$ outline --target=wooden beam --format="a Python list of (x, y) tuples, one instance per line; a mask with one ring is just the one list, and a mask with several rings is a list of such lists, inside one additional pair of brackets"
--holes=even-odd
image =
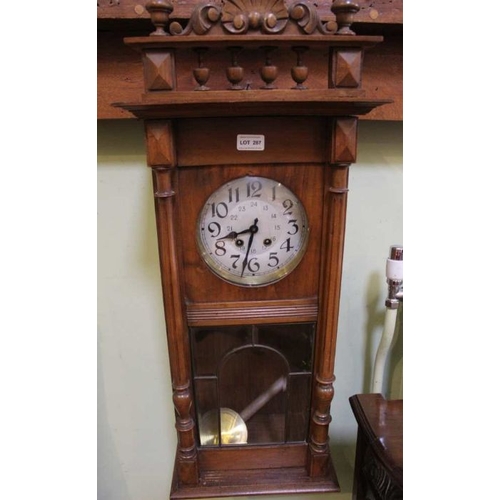
[[(386, 0), (359, 0), (360, 10), (356, 16), (356, 22), (362, 23), (403, 24), (403, 0), (392, 0), (389, 2)], [(98, 19), (149, 19), (149, 15), (144, 6), (146, 2), (137, 0), (98, 0), (97, 5), (97, 15)], [(181, 19), (187, 19), (198, 2), (198, 0), (172, 0), (174, 10), (171, 17)], [(321, 0), (316, 2), (318, 13), (323, 17), (332, 15), (330, 8), (332, 0)]]
[[(123, 37), (133, 36), (137, 33), (114, 31), (98, 31), (97, 70), (98, 95), (97, 100), (97, 119), (120, 119), (133, 118), (132, 114), (120, 108), (111, 105), (117, 102), (137, 102), (144, 92), (142, 61), (140, 54), (124, 44)], [(363, 88), (366, 92), (366, 99), (386, 100), (390, 99), (395, 102), (377, 108), (361, 118), (371, 120), (402, 120), (402, 82), (403, 60), (402, 36), (387, 36), (382, 43), (373, 48), (366, 51), (364, 65)]]

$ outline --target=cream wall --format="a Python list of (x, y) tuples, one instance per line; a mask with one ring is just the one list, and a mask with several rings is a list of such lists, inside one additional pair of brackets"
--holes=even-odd
[[(150, 172), (146, 165), (142, 123), (135, 121), (98, 121), (98, 242), (98, 321), (97, 328), (98, 350), (98, 500), (164, 500), (168, 498), (176, 441), (163, 313)], [(332, 452), (343, 492), (337, 495), (325, 494), (295, 496), (295, 500), (350, 500), (357, 427), (347, 400), (352, 394), (368, 392), (373, 360), (383, 326), (386, 294), (385, 263), (390, 245), (403, 242), (403, 180), (402, 149), (403, 127), (401, 122), (362, 122), (359, 127), (358, 161), (351, 169), (341, 304), (335, 373), (337, 377), (332, 412), (333, 420), (330, 430)]]

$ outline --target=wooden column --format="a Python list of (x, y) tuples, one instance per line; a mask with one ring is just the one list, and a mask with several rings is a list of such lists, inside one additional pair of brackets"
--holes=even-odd
[(176, 215), (176, 162), (171, 120), (145, 120), (148, 157), (148, 164), (153, 170), (153, 180), (163, 295), (173, 393), (173, 399), (176, 415), (176, 428), (178, 433), (177, 468), (175, 472), (178, 482), (189, 485), (197, 484), (199, 475), (198, 462), (195, 434), (196, 430), (193, 416), (193, 399), (192, 388), (190, 384), (191, 374), (188, 330), (185, 312), (179, 252), (175, 236), (178, 217)]
[(328, 431), (331, 420), (330, 407), (334, 394), (334, 362), (339, 309), (347, 202), (349, 165), (356, 160), (357, 126), (357, 117), (335, 118), (332, 127), (329, 162), (325, 169), (324, 216), (323, 236), (324, 242), (322, 260), (322, 267), (324, 271), (320, 285), (319, 309), (314, 378), (308, 460), (308, 473), (313, 477), (324, 475), (330, 466), (329, 439)]

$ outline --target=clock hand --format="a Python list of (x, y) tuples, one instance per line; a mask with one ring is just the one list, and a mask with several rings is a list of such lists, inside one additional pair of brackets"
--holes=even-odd
[(238, 233), (234, 231), (232, 231), (226, 235), (222, 237), (217, 238), (217, 241), (225, 239), (235, 239), (238, 235)]
[(244, 272), (248, 263), (248, 258), (253, 241), (255, 233), (259, 232), (258, 231), (258, 229), (257, 222), (258, 224), (258, 219), (254, 219), (254, 223), (248, 230), (249, 233), (250, 231), (250, 236), (247, 250), (244, 261), (243, 261), (241, 277), (243, 277)]
[(240, 232), (231, 231), (231, 232), (224, 236), (223, 237), (217, 238), (217, 241), (224, 239), (234, 239), (238, 236), (244, 234), (250, 233), (252, 231), (252, 227), (255, 227), (253, 226), (252, 226), (248, 229), (246, 229)]

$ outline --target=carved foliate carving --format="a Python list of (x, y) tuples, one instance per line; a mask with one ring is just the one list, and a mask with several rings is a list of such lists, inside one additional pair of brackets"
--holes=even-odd
[(224, 29), (231, 33), (238, 34), (242, 34), (251, 30), (260, 30), (265, 33), (271, 34), (283, 31), (288, 21), (289, 15), (288, 10), (283, 0), (225, 0), (223, 4), (221, 21)]
[(317, 30), (323, 34), (334, 34), (337, 30), (337, 23), (334, 21), (321, 22), (320, 18), (315, 6), (308, 3), (307, 1), (300, 0), (295, 2), (289, 8), (290, 16), (306, 34), (312, 34)]
[(264, 34), (279, 34), (285, 31), (290, 21), (294, 22), (304, 34), (318, 33), (327, 35), (340, 34), (355, 34), (350, 28), (355, 14), (360, 8), (353, 0), (334, 0), (331, 9), (337, 20), (322, 21), (319, 16), (316, 5), (308, 0), (292, 0), (287, 3), (283, 0), (222, 0), (221, 4), (210, 1), (197, 5), (193, 11), (189, 21), (185, 28), (177, 21), (169, 22), (169, 17), (173, 9), (172, 3), (168, 0), (150, 0), (146, 6), (157, 29), (150, 35), (167, 35), (163, 28), (167, 26), (169, 35), (183, 36), (191, 34), (202, 35), (211, 30), (214, 25), (220, 23), (224, 31), (230, 34), (246, 34), (251, 31), (258, 31)]
[(373, 492), (376, 498), (381, 498), (385, 500), (403, 500), (403, 491), (392, 479), (389, 473), (384, 467), (376, 458), (372, 450), (368, 448), (365, 455), (362, 468), (363, 473), (374, 490)]
[(217, 23), (221, 17), (222, 13), (220, 6), (212, 2), (207, 2), (207, 3), (196, 6), (185, 29), (183, 29), (179, 22), (173, 22), (170, 26), (170, 33), (173, 35), (181, 35), (183, 36), (188, 35), (193, 32), (197, 35), (203, 35), (211, 29), (213, 25)]

